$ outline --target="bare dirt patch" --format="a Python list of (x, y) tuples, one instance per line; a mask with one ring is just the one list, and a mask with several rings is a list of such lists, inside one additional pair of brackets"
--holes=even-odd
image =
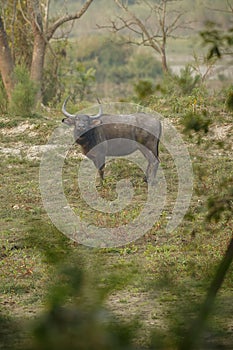
[(9, 135), (7, 136), (14, 135), (18, 135), (24, 133), (25, 131), (29, 131), (33, 129), (35, 126), (36, 125), (29, 123), (28, 121), (26, 122), (20, 123), (18, 126), (10, 128), (2, 128), (0, 131), (3, 135)]

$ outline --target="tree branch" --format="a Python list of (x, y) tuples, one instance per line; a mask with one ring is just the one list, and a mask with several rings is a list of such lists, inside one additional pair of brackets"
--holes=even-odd
[(54, 22), (48, 29), (46, 33), (47, 40), (50, 40), (57, 29), (63, 24), (70, 21), (78, 19), (85, 13), (93, 1), (94, 0), (87, 0), (84, 4), (82, 8), (80, 10), (73, 14), (68, 14), (61, 17)]
[(31, 27), (31, 22), (30, 21), (26, 16), (22, 8), (21, 1), (19, 0), (18, 3), (20, 12), (22, 16), (26, 23), (30, 24)]
[[(135, 16), (135, 14), (130, 11), (123, 3), (118, 0), (115, 0), (116, 4), (129, 15), (134, 20), (135, 24), (139, 27), (141, 31), (145, 36), (146, 37), (148, 42), (153, 49), (159, 53), (160, 53), (160, 49), (158, 43), (157, 43), (153, 40), (151, 35), (143, 23), (139, 18)], [(132, 32), (132, 28), (129, 27), (129, 28)]]
[[(144, 19), (138, 17), (130, 8), (124, 0), (114, 0), (117, 6), (122, 10), (125, 15), (124, 17), (118, 17), (116, 21), (111, 21), (111, 25), (99, 26), (97, 25), (98, 28), (106, 28), (111, 30), (114, 32), (118, 32), (123, 30), (127, 30), (132, 33), (132, 38), (127, 42), (139, 45), (149, 46), (161, 56), (162, 60), (162, 66), (164, 71), (168, 71), (166, 59), (166, 46), (167, 38), (172, 36), (172, 35), (177, 29), (182, 27), (181, 18), (184, 14), (179, 11), (175, 11), (169, 8), (168, 4), (172, 1), (181, 1), (179, 0), (161, 0), (157, 3), (148, 0), (144, 0), (143, 3), (147, 6), (149, 13)], [(151, 22), (154, 17), (155, 19), (155, 23)]]

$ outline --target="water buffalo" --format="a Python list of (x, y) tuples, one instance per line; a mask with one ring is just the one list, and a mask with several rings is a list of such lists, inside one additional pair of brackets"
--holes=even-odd
[(148, 161), (146, 173), (146, 179), (153, 182), (159, 165), (158, 149), (161, 132), (161, 122), (152, 115), (143, 113), (139, 113), (123, 115), (117, 115), (103, 114), (101, 104), (97, 115), (93, 116), (77, 114), (71, 114), (66, 111), (66, 105), (68, 98), (63, 102), (62, 111), (65, 116), (62, 122), (70, 126), (74, 126), (74, 138), (77, 144), (81, 146), (83, 154), (93, 161), (96, 167), (99, 171), (99, 174), (102, 180), (104, 175), (105, 156), (122, 156), (130, 154), (137, 150), (141, 151)]

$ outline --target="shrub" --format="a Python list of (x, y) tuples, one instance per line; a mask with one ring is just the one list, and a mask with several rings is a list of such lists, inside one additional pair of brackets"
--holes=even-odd
[(191, 94), (193, 89), (197, 87), (200, 83), (201, 79), (200, 75), (193, 75), (192, 69), (188, 64), (186, 67), (180, 70), (180, 75), (176, 75), (175, 78), (175, 80), (177, 84), (180, 89), (182, 94), (187, 95)]
[(196, 88), (200, 87), (201, 83), (201, 79), (200, 75), (194, 75), (192, 71), (192, 69), (188, 64), (186, 67), (180, 70), (180, 74), (176, 74), (170, 73), (164, 75), (163, 79), (160, 84), (157, 85), (157, 90), (158, 90), (164, 94), (167, 95), (175, 94), (177, 96), (189, 95), (192, 94), (193, 90)]
[(15, 81), (16, 81), (9, 107), (10, 111), (15, 114), (24, 116), (27, 115), (31, 115), (35, 104), (35, 99), (37, 91), (37, 88), (34, 82), (30, 78), (29, 72), (25, 66), (16, 66), (14, 74), (15, 76)]
[(82, 101), (91, 93), (95, 83), (95, 74), (96, 72), (94, 68), (88, 68), (82, 63), (77, 63), (76, 65), (72, 65), (66, 75), (65, 84), (66, 88), (66, 92), (68, 95), (72, 95), (80, 101)]
[(7, 99), (6, 92), (3, 85), (2, 79), (0, 77), (0, 111), (1, 113), (5, 113), (7, 110)]
[(233, 111), (233, 85), (229, 90), (227, 94), (226, 101), (226, 107), (229, 111)]
[(154, 89), (155, 90), (153, 85), (152, 82), (151, 82), (147, 80), (139, 80), (134, 86), (134, 90), (137, 96), (137, 100), (140, 102), (142, 102), (144, 101), (154, 93)]
[(210, 122), (211, 124), (211, 121), (207, 114), (205, 113), (190, 112), (185, 115), (183, 122), (184, 127), (185, 127), (184, 131), (189, 133), (192, 131), (197, 132), (204, 131), (205, 134), (208, 133)]

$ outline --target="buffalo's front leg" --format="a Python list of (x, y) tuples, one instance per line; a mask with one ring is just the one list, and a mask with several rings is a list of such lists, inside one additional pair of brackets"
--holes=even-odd
[(104, 175), (105, 161), (105, 156), (101, 155), (103, 156), (100, 156), (91, 158), (95, 166), (98, 170), (101, 181), (102, 180), (104, 179)]
[(99, 175), (102, 181), (104, 178), (104, 170), (105, 164), (101, 166), (101, 168), (96, 167), (98, 168)]

